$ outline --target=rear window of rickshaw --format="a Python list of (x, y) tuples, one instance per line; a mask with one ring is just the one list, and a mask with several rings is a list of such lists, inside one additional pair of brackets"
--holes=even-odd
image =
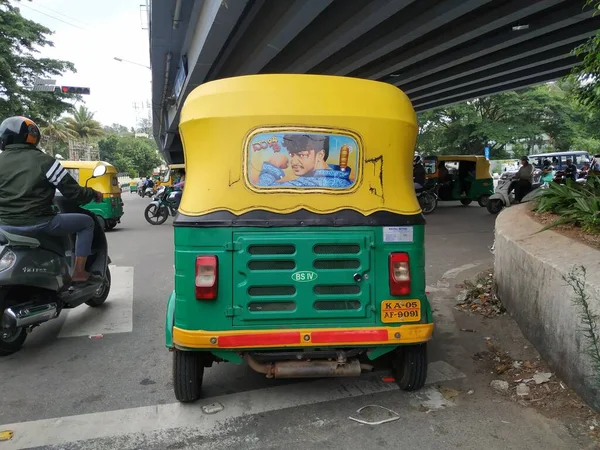
[(319, 130), (302, 129), (286, 130), (278, 129), (272, 131), (262, 130), (251, 135), (246, 142), (246, 174), (249, 185), (254, 188), (267, 190), (278, 189), (318, 190), (345, 191), (350, 190), (356, 185), (359, 167), (359, 154), (362, 150), (358, 139), (348, 134)]

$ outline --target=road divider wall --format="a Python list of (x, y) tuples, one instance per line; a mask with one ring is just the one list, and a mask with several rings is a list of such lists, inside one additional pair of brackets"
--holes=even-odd
[(564, 279), (576, 267), (584, 266), (587, 272), (585, 291), (589, 297), (590, 308), (593, 313), (600, 314), (600, 251), (561, 234), (550, 230), (538, 233), (543, 227), (528, 214), (528, 204), (506, 208), (497, 218), (495, 232), (495, 275), (498, 287), (498, 295), (509, 313), (516, 321), (525, 335), (561, 378), (593, 407), (600, 410), (600, 375), (593, 367), (593, 360), (586, 351), (590, 344), (585, 335), (584, 325), (581, 319), (582, 307), (574, 301), (575, 293)]

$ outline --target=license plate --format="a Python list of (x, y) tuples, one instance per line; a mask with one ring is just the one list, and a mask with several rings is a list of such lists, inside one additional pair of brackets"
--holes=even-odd
[(381, 303), (381, 321), (385, 323), (412, 322), (417, 322), (421, 320), (421, 307), (420, 300), (386, 300)]

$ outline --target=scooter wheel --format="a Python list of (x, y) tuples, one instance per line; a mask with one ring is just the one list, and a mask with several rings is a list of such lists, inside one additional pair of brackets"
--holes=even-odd
[(166, 221), (169, 216), (169, 212), (167, 207), (163, 206), (157, 206), (151, 203), (146, 208), (144, 212), (144, 216), (147, 222), (153, 225), (161, 225)]
[(489, 213), (495, 215), (497, 214), (503, 209), (504, 205), (502, 200), (498, 199), (490, 199), (487, 204), (486, 207)]
[(5, 334), (3, 331), (0, 331), (0, 356), (7, 356), (15, 353), (20, 350), (24, 343), (27, 337), (27, 332), (25, 328), (21, 328), (14, 330), (14, 332)]
[(433, 194), (423, 193), (419, 198), (419, 203), (423, 214), (425, 215), (429, 214), (435, 210), (437, 206), (437, 199)]
[(86, 304), (91, 307), (98, 307), (103, 304), (106, 300), (110, 292), (111, 284), (111, 276), (109, 268), (107, 266), (106, 273), (106, 277), (102, 284), (95, 293), (93, 298), (87, 301)]

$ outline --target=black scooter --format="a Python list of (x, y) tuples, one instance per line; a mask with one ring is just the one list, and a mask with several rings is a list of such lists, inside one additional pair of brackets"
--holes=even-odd
[[(107, 242), (102, 224), (94, 214), (75, 205), (57, 192), (54, 202), (55, 207), (59, 213), (77, 213), (86, 214), (94, 218), (94, 234), (92, 246), (92, 253), (87, 259), (86, 270), (100, 275), (102, 280), (72, 287), (71, 273), (75, 262), (74, 250), (75, 236), (69, 236), (61, 238), (40, 233), (33, 235), (8, 233), (0, 228), (0, 356), (5, 356), (17, 352), (23, 345), (28, 334), (41, 323), (57, 318), (63, 309), (72, 309), (84, 303), (91, 307), (97, 307), (104, 303), (110, 291), (111, 279), (109, 268), (110, 261)], [(92, 178), (102, 176), (106, 166), (97, 166)]]

